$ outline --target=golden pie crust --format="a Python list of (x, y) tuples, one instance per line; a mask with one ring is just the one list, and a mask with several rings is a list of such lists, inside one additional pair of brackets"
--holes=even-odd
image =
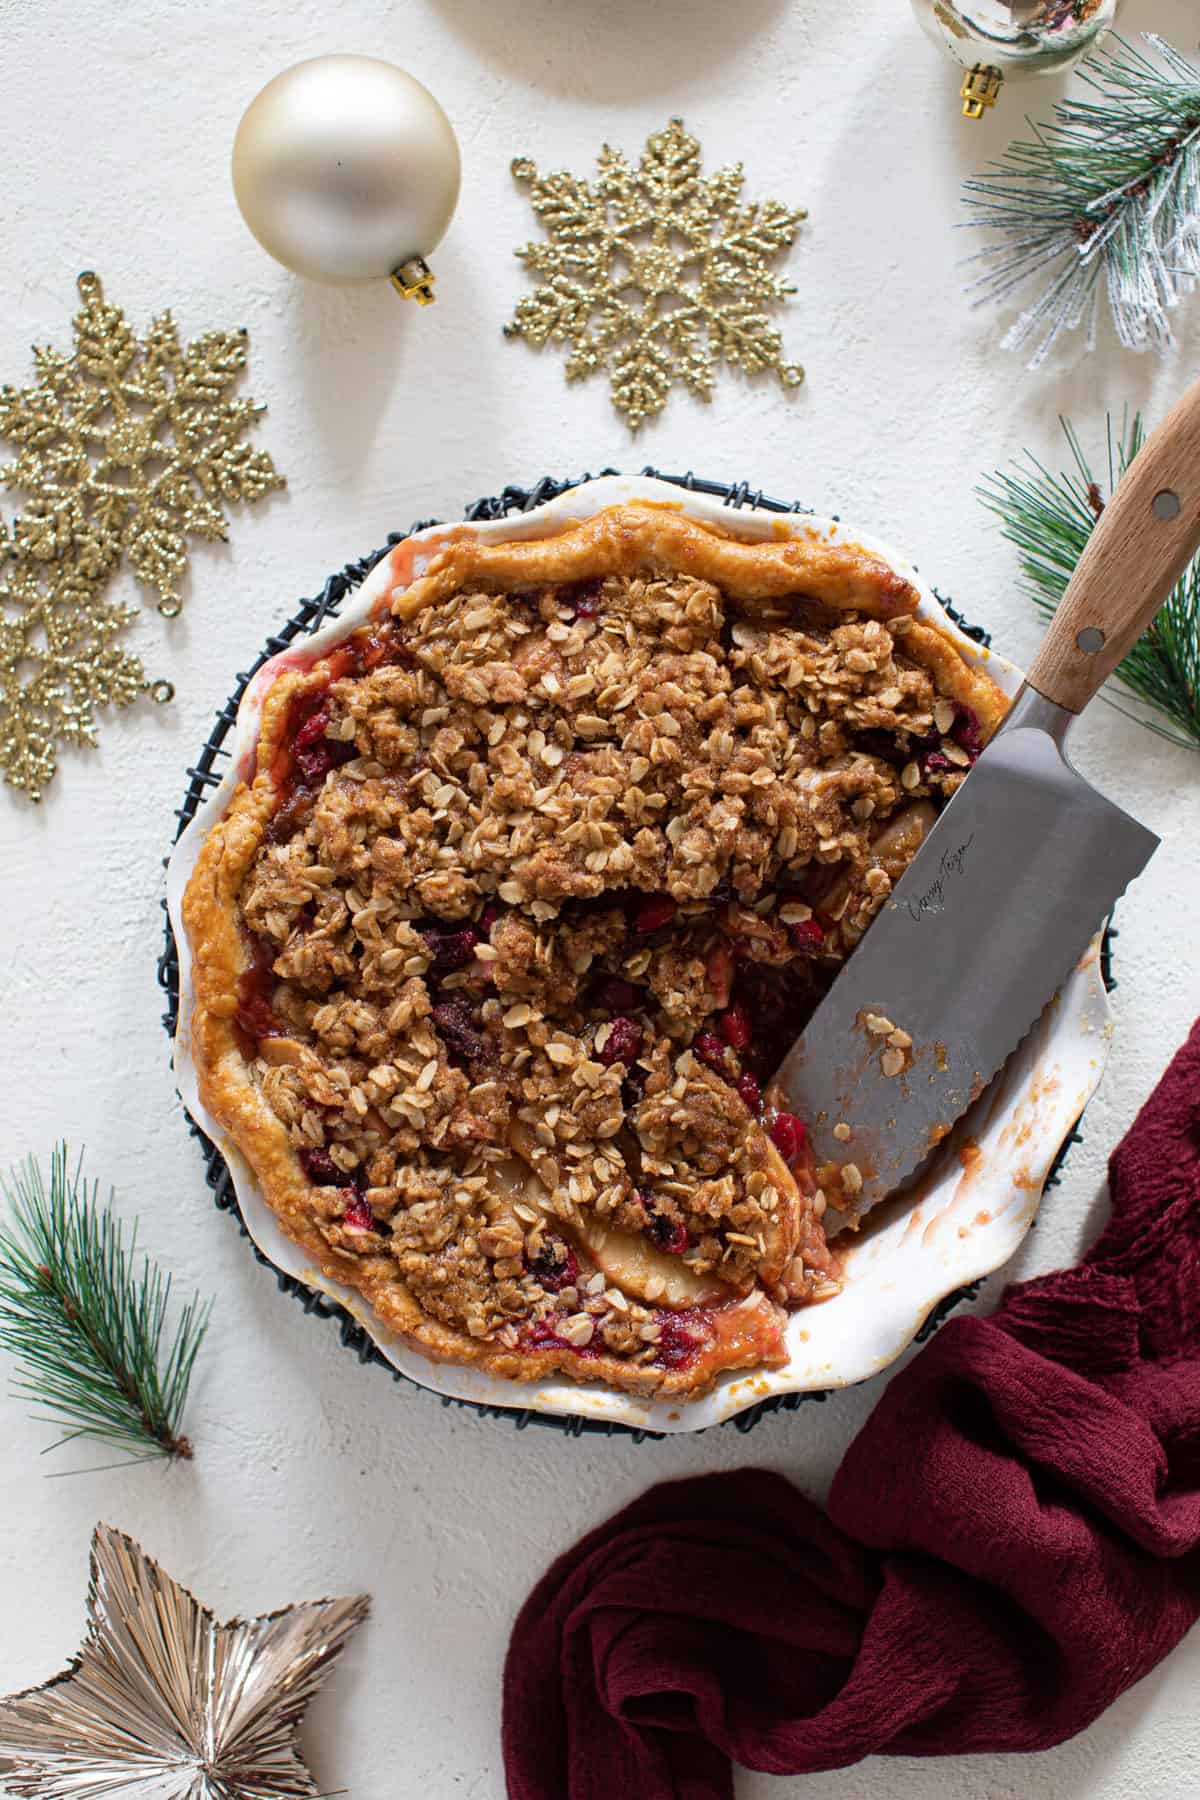
[[(835, 1291), (828, 1265), (821, 1262), (819, 1223), (814, 1223), (812, 1172), (796, 1179), (760, 1126), (748, 1122), (738, 1161), (739, 1203), (763, 1208), (753, 1285), (713, 1290), (716, 1279), (709, 1270), (699, 1284), (708, 1293), (729, 1294), (716, 1305), (711, 1301), (664, 1307), (661, 1294), (635, 1294), (635, 1314), (649, 1313), (649, 1330), (673, 1310), (686, 1323), (689, 1318), (704, 1316), (694, 1341), (682, 1326), (686, 1354), (668, 1359), (651, 1337), (635, 1353), (610, 1353), (601, 1331), (613, 1336), (613, 1324), (622, 1324), (611, 1309), (600, 1315), (604, 1297), (591, 1296), (592, 1340), (581, 1345), (557, 1336), (559, 1314), (553, 1312), (554, 1332), (531, 1339), (528, 1325), (497, 1327), (509, 1341), (463, 1329), (445, 1317), (434, 1316), (398, 1272), (397, 1256), (382, 1237), (377, 1247), (355, 1233), (353, 1242), (328, 1208), (348, 1189), (314, 1184), (300, 1160), (306, 1117), (311, 1115), (307, 1098), (298, 1123), (293, 1103), (300, 1079), (309, 1081), (309, 1096), (330, 1071), (319, 1072), (304, 1028), (247, 1043), (245, 1030), (238, 1026), (252, 955), (244, 908), (258, 878), (291, 852), (270, 846), (275, 822), (292, 777), (297, 711), (317, 704), (315, 696), (342, 695), (352, 724), (353, 707), (370, 690), (406, 693), (414, 681), (426, 696), (437, 679), (425, 662), (411, 675), (393, 666), (384, 674), (357, 669), (338, 675), (330, 648), (311, 667), (298, 664), (293, 652), (271, 683), (264, 702), (252, 776), (237, 787), (225, 815), (211, 828), (189, 882), (182, 911), (192, 952), (194, 1006), (189, 1021), (191, 1052), (204, 1105), (254, 1171), (256, 1182), (282, 1227), (326, 1276), (359, 1290), (390, 1330), (427, 1356), (472, 1365), (512, 1380), (542, 1381), (566, 1374), (579, 1380), (599, 1381), (631, 1392), (694, 1398), (726, 1370), (774, 1366), (784, 1361), (783, 1329), (788, 1301)], [(572, 616), (569, 596), (580, 584), (599, 584), (618, 621), (625, 620), (625, 645), (641, 670), (638, 706), (649, 707), (647, 667), (662, 687), (653, 634), (661, 628), (627, 623), (629, 619), (669, 617), (669, 603), (677, 596), (682, 616), (726, 609), (737, 619), (728, 653), (749, 682), (734, 690), (737, 697), (753, 688), (755, 657), (784, 658), (784, 675), (761, 678), (787, 697), (789, 643), (794, 636), (803, 677), (817, 696), (832, 682), (829, 715), (812, 712), (814, 746), (830, 726), (828, 742), (840, 745), (823, 768), (815, 750), (811, 779), (846, 789), (837, 796), (841, 807), (860, 768), (870, 777), (875, 793), (890, 794), (895, 787), (900, 808), (907, 804), (910, 772), (917, 769), (913, 791), (944, 796), (960, 778), (968, 759), (951, 735), (941, 745), (952, 758), (941, 775), (920, 779), (920, 766), (914, 760), (892, 776), (887, 764), (851, 755), (844, 749), (845, 731), (834, 715), (840, 703), (838, 681), (875, 684), (873, 692), (856, 692), (845, 710), (845, 717), (872, 718), (893, 688), (879, 688), (888, 671), (902, 666), (903, 699), (892, 703), (902, 718), (927, 723), (929, 692), (944, 719), (948, 706), (956, 718), (969, 717), (980, 742), (987, 739), (1002, 718), (1007, 702), (990, 678), (964, 661), (951, 638), (938, 627), (913, 619), (919, 597), (914, 587), (880, 558), (853, 544), (832, 544), (815, 534), (788, 535), (769, 541), (741, 541), (734, 533), (703, 525), (670, 508), (646, 504), (617, 505), (581, 523), (569, 524), (550, 537), (486, 544), (471, 534), (447, 534), (425, 573), (415, 580), (404, 579), (408, 545), (398, 546), (392, 561), (398, 583), (374, 619), (343, 641), (360, 645), (377, 629), (380, 616), (429, 634), (419, 647), (423, 655), (435, 664), (449, 646), (446, 680), (468, 636), (465, 605), (496, 619), (498, 607), (525, 605), (525, 636), (513, 651), (513, 666), (522, 658), (526, 681), (539, 653), (544, 662), (552, 649), (555, 668), (568, 668), (576, 635), (583, 639), (580, 657), (597, 654), (587, 648), (587, 633), (611, 629), (604, 618)], [(478, 1181), (478, 1215), (499, 1242), (505, 1232), (525, 1229), (512, 1215), (523, 1191), (526, 1210), (533, 1209), (566, 1238), (582, 1272), (567, 1291), (577, 1295), (573, 1329), (588, 1315), (587, 1281), (602, 1273), (605, 1248), (611, 1239), (634, 1242), (630, 1232), (589, 1223), (586, 1231), (576, 1231), (547, 1205), (553, 1181), (560, 1174), (553, 1137), (550, 1150), (538, 1142), (537, 1108), (525, 1106), (526, 1120), (512, 1125), (507, 1142), (486, 1144), (486, 1179)], [(501, 694), (505, 681), (503, 658), (480, 661), (455, 674), (459, 709), (449, 708), (450, 718), (473, 717), (481, 728), (493, 714), (508, 721), (524, 718), (536, 693), (543, 711), (536, 714), (581, 752), (588, 749), (570, 730), (580, 731), (580, 713), (568, 717), (566, 728), (554, 709), (554, 688), (529, 687), (525, 699), (498, 701), (470, 683), (491, 681)], [(559, 866), (553, 840), (527, 861), (541, 870), (544, 892), (533, 883), (496, 934), (502, 943), (519, 936), (515, 915), (523, 928), (529, 905), (533, 905), (537, 927), (553, 932), (560, 897), (563, 903), (583, 895), (585, 903), (597, 902), (597, 881), (584, 865)], [(660, 1067), (673, 1079), (702, 1085), (715, 1106), (726, 1104), (687, 1045), (700, 1014), (663, 1016), (675, 1028), (655, 1040)], [(314, 813), (335, 799), (357, 801), (346, 785), (355, 776), (363, 792), (393, 793), (396, 775), (370, 758), (332, 769), (324, 787), (315, 788)], [(592, 1023), (559, 1032), (552, 1019), (544, 1021), (554, 1044), (557, 1033), (568, 1049), (577, 1040), (590, 1048), (589, 1069), (601, 1068), (604, 1028)], [(756, 911), (740, 887), (723, 914), (735, 913), (748, 955), (759, 954), (754, 938)], [(294, 1016), (306, 1020), (337, 1011), (339, 991), (293, 995)], [(710, 683), (713, 638), (707, 648), (684, 650), (660, 666), (669, 672), (684, 664), (689, 675), (703, 668)], [(686, 876), (698, 890), (687, 889), (679, 904), (686, 931), (705, 902), (700, 889), (711, 871)], [(277, 962), (295, 962), (305, 932), (291, 920)], [(520, 1002), (520, 989), (499, 995), (502, 1020), (531, 1009)], [(437, 1070), (429, 1083), (434, 1090), (450, 1083), (449, 1053), (439, 1048)], [(840, 866), (826, 851), (813, 849), (813, 868), (823, 877)], [(397, 973), (395, 991), (415, 992), (423, 983), (420, 977)], [(511, 870), (500, 867), (477, 878), (511, 887)], [(430, 1014), (405, 1027), (428, 1045)], [(655, 1246), (633, 1245), (655, 1270), (662, 1265)], [(855, 647), (830, 650), (843, 623)], [(452, 634), (444, 641), (437, 635), (443, 613), (452, 613)], [(608, 1276), (604, 1294), (621, 1299), (620, 1277)], [(598, 894), (615, 893), (623, 886), (601, 874)], [(495, 1016), (489, 1028), (507, 1044), (512, 1033)], [(854, 933), (845, 913), (838, 930), (852, 948)], [(292, 1110), (290, 1122), (275, 1108), (283, 1091)], [(409, 907), (409, 919), (400, 921), (397, 935), (414, 940), (404, 931), (421, 906)], [(864, 888), (860, 923), (877, 901)], [(599, 1082), (606, 1093), (615, 1086), (606, 1065)], [(803, 630), (787, 624), (791, 609), (799, 608)], [(763, 857), (761, 829), (747, 853)], [(456, 890), (446, 902), (451, 916), (462, 900)], [(874, 656), (877, 665), (856, 676), (859, 663)], [(857, 796), (860, 814), (842, 811), (852, 821), (860, 817), (866, 788)], [(396, 714), (405, 730), (412, 724), (402, 706)], [(728, 692), (717, 693), (712, 704), (728, 706)], [(547, 1054), (545, 1041), (533, 1051), (535, 1061)], [(611, 699), (610, 723), (624, 696)], [(388, 710), (376, 704), (370, 718), (376, 721)], [(469, 768), (470, 756), (460, 751), (460, 767)], [(553, 1287), (542, 1304), (554, 1308)], [(751, 648), (738, 647), (739, 629)], [(438, 872), (423, 878), (427, 891)], [(753, 699), (741, 701), (753, 716)], [(552, 629), (560, 632), (558, 642), (549, 642)], [(698, 625), (697, 643), (709, 627)], [(885, 628), (887, 643), (872, 621)], [(756, 724), (743, 728), (753, 738)], [(565, 664), (556, 659), (564, 645)], [(752, 879), (742, 868), (743, 885)], [(655, 770), (645, 780), (652, 788)], [(727, 803), (722, 789), (717, 805)], [(492, 1266), (507, 1266), (495, 1256)], [(477, 979), (477, 968), (464, 981)]]

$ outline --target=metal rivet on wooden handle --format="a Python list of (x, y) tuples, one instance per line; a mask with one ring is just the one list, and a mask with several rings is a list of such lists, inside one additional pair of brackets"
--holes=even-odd
[(1028, 677), (1030, 685), (1056, 704), (1078, 714), (1148, 626), (1200, 547), (1200, 382), (1193, 386), (1144, 445), (1097, 522)]

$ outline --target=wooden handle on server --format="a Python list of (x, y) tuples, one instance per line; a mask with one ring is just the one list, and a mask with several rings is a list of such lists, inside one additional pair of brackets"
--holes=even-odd
[(1095, 525), (1028, 678), (1029, 685), (1065, 710), (1079, 714), (1149, 625), (1200, 546), (1200, 385), (1198, 381), (1145, 443)]

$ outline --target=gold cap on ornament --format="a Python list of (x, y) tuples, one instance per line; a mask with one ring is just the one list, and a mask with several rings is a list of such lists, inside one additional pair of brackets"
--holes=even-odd
[(982, 118), (986, 110), (995, 106), (1004, 80), (1003, 72), (993, 65), (975, 64), (964, 76), (960, 91), (960, 97), (963, 103), (962, 112), (964, 117), (977, 120)]
[(432, 288), (436, 277), (424, 258), (416, 257), (409, 259), (392, 271), (390, 279), (397, 292), (405, 299), (415, 299), (421, 306), (433, 304), (437, 298)]

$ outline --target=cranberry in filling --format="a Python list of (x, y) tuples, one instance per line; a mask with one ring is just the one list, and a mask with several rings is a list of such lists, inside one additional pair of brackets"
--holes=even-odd
[(593, 581), (579, 588), (571, 595), (570, 602), (575, 618), (597, 617), (602, 610), (602, 590), (601, 583)]
[(328, 1151), (317, 1147), (306, 1147), (299, 1150), (299, 1160), (302, 1167), (312, 1183), (319, 1186), (339, 1185), (344, 1178), (338, 1169)]
[(352, 1196), (347, 1205), (341, 1221), (345, 1228), (357, 1232), (376, 1232), (379, 1228), (366, 1199), (354, 1190), (348, 1190)]
[(272, 773), (278, 798), (277, 806), (267, 828), (267, 836), (274, 842), (284, 842), (292, 835), (311, 806), (315, 789), (320, 786), (331, 769), (353, 759), (357, 754), (355, 743), (329, 739), (326, 735), (331, 720), (326, 691), (304, 696), (294, 703), (288, 718), (293, 722), (299, 717), (299, 722), (272, 765)]
[(249, 941), (249, 964), (240, 977), (238, 985), (238, 1006), (235, 1015), (235, 1025), (254, 1046), (266, 1038), (283, 1035), (283, 1029), (273, 1012), (272, 999), (276, 985), (274, 972), (275, 950), (268, 940), (254, 935)]
[(749, 1047), (752, 1035), (749, 1017), (744, 1006), (735, 1004), (719, 1016), (718, 1024), (721, 1035), (729, 1046), (736, 1051), (742, 1051)]
[(718, 1035), (710, 1030), (699, 1034), (694, 1041), (692, 1047), (694, 1053), (700, 1061), (718, 1073), (724, 1075), (726, 1067), (726, 1045)]
[(468, 926), (458, 929), (450, 929), (438, 924), (419, 924), (416, 928), (433, 960), (429, 972), (436, 978), (453, 972), (473, 962), (475, 945), (479, 942), (479, 935), (474, 927)]
[(597, 1358), (601, 1353), (601, 1345), (594, 1338), (588, 1345), (576, 1346), (557, 1333), (553, 1327), (560, 1319), (538, 1321), (527, 1328), (520, 1341), (521, 1348), (530, 1351), (557, 1349), (569, 1351), (573, 1356), (588, 1359)]
[(666, 1253), (678, 1256), (684, 1254), (690, 1245), (685, 1223), (681, 1220), (674, 1220), (664, 1213), (654, 1210), (653, 1200), (646, 1200), (649, 1216), (648, 1232), (655, 1244)]
[(301, 724), (295, 735), (294, 746), (295, 750), (309, 749), (324, 737), (330, 722), (330, 716), (326, 707), (320, 707)]
[(629, 981), (616, 977), (608, 977), (598, 983), (592, 997), (592, 1004), (612, 1016), (631, 1012), (639, 1003), (640, 997), (639, 990)]
[(578, 1262), (574, 1252), (564, 1240), (555, 1236), (548, 1236), (537, 1256), (527, 1260), (526, 1265), (528, 1269), (548, 1292), (557, 1293), (565, 1288), (576, 1284), (578, 1277)]
[(322, 781), (331, 768), (352, 760), (358, 754), (354, 742), (328, 738), (325, 734), (331, 721), (329, 711), (322, 707), (300, 727), (293, 741), (294, 758), (307, 784), (314, 786)]
[(619, 1062), (627, 1065), (635, 1062), (641, 1052), (643, 1044), (643, 1031), (635, 1021), (622, 1015), (613, 1020), (603, 1045), (598, 1047), (595, 1053), (598, 1060), (607, 1067)]
[(761, 1105), (761, 1091), (759, 1083), (753, 1074), (747, 1072), (740, 1076), (736, 1084), (736, 1091), (752, 1115), (757, 1113)]
[(440, 1003), (432, 1008), (432, 1018), (439, 1034), (448, 1051), (469, 1065), (488, 1062), (491, 1058), (491, 1051), (487, 1040), (479, 1029), (476, 1015), (465, 1001), (455, 998)]
[(521, 1341), (524, 1348), (535, 1351), (555, 1347), (568, 1348), (566, 1341), (555, 1332), (549, 1321), (544, 1320), (533, 1323), (525, 1332)]
[(770, 1126), (770, 1137), (783, 1158), (789, 1165), (799, 1157), (805, 1147), (806, 1129), (803, 1123), (796, 1115), (786, 1112), (779, 1112)]
[(635, 909), (633, 920), (634, 931), (640, 934), (648, 934), (656, 931), (671, 923), (677, 910), (675, 899), (668, 895), (655, 895), (643, 898)]
[(796, 923), (789, 927), (789, 936), (792, 947), (803, 953), (816, 954), (823, 948), (826, 933), (823, 927), (816, 918)]
[(684, 1311), (660, 1314), (660, 1333), (655, 1360), (662, 1367), (673, 1370), (686, 1369), (694, 1362), (711, 1335), (711, 1322), (707, 1314), (698, 1307)]
[(971, 707), (956, 702), (956, 720), (950, 734), (956, 743), (970, 755), (972, 763), (981, 753), (984, 748), (978, 716)]

